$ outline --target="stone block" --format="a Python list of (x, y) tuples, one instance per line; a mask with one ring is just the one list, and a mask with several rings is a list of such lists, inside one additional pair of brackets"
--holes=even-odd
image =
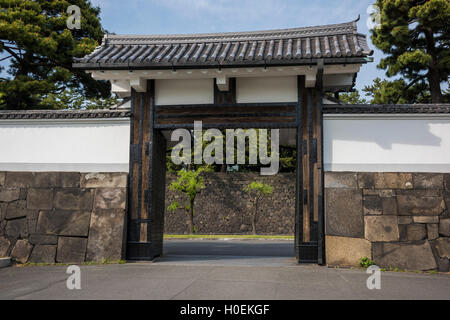
[(27, 225), (27, 220), (25, 219), (15, 219), (17, 220), (12, 220), (8, 221), (6, 227), (5, 232), (8, 237), (9, 238), (13, 239), (24, 238), (28, 236)]
[(375, 181), (375, 189), (412, 189), (413, 185), (412, 174), (406, 173), (375, 173), (374, 177)]
[(413, 223), (413, 217), (409, 216), (398, 216), (398, 224), (401, 225), (405, 225)]
[(20, 188), (0, 188), (0, 202), (10, 202), (18, 200), (20, 196)]
[(428, 240), (434, 240), (438, 238), (439, 238), (439, 225), (437, 224), (427, 224), (427, 236)]
[(125, 173), (87, 173), (81, 175), (81, 188), (127, 188), (127, 179), (128, 175)]
[(32, 244), (37, 245), (57, 245), (58, 239), (59, 238), (55, 235), (49, 235), (35, 234), (31, 234), (29, 238), (29, 242)]
[(55, 263), (55, 262), (57, 247), (56, 245), (36, 245), (33, 249), (29, 261), (33, 263)]
[(115, 188), (111, 189), (109, 188), (107, 189), (96, 189), (95, 196), (94, 207), (100, 209), (125, 209), (126, 205), (126, 189), (122, 188)]
[(435, 247), (439, 256), (439, 257), (444, 258), (450, 259), (450, 238), (440, 238), (435, 241)]
[(53, 208), (53, 190), (49, 189), (30, 189), (28, 190), (27, 201), (27, 208), (30, 209), (45, 210), (49, 210)]
[(438, 197), (422, 196), (415, 194), (407, 195), (401, 194), (403, 195), (397, 195), (398, 210), (400, 215), (416, 215), (437, 216), (441, 214), (445, 209), (445, 205), (444, 201), (442, 197)]
[(414, 223), (420, 223), (424, 224), (435, 223), (439, 223), (439, 217), (437, 216), (412, 216)]
[(402, 241), (408, 241), (408, 237), (407, 230), (408, 225), (401, 225), (397, 226), (399, 227), (399, 240)]
[(91, 211), (93, 202), (94, 194), (94, 190), (90, 189), (60, 189), (55, 192), (54, 201), (54, 208), (57, 209), (68, 210), (72, 210)]
[(34, 174), (33, 186), (39, 188), (80, 188), (80, 173), (70, 172), (38, 172)]
[(441, 219), (440, 221), (439, 230), (439, 234), (443, 236), (450, 237), (450, 219)]
[(57, 183), (57, 187), (66, 188), (80, 188), (80, 180), (81, 174), (76, 172), (60, 172), (58, 178)]
[(359, 266), (359, 259), (365, 257), (372, 258), (371, 249), (371, 243), (365, 239), (342, 237), (326, 236), (326, 260), (328, 265), (335, 266)]
[(398, 220), (396, 216), (364, 216), (365, 224), (365, 238), (370, 241), (377, 242), (384, 241), (382, 242), (399, 241), (399, 235)]
[(26, 188), (21, 188), (20, 191), (19, 200), (25, 200), (27, 199), (28, 189)]
[(54, 211), (42, 211), (39, 215), (36, 232), (40, 234), (54, 235), (87, 237), (89, 232), (90, 212), (76, 211), (70, 211), (56, 210)]
[(437, 173), (414, 173), (413, 176), (413, 180), (414, 188), (417, 189), (443, 189), (443, 174)]
[(349, 237), (356, 238), (364, 238), (364, 225), (362, 205), (362, 195), (360, 189), (326, 189), (325, 192), (326, 227), (326, 235)]
[(123, 252), (122, 252), (124, 241), (127, 241), (124, 237), (125, 215), (125, 210), (101, 210), (99, 209), (92, 213), (91, 217), (86, 259), (88, 261), (101, 261), (102, 259), (115, 260), (123, 259)]
[(444, 190), (443, 193), (443, 195), (446, 205), (447, 208), (450, 208), (450, 190)]
[(34, 175), (32, 172), (6, 172), (5, 186), (9, 187), (28, 188), (32, 186), (33, 185)]
[(6, 213), (7, 205), (9, 204), (5, 203), (0, 203), (0, 222), (4, 220), (5, 218), (6, 220)]
[(86, 253), (87, 242), (87, 238), (60, 237), (59, 236), (58, 242), (56, 262), (61, 263), (77, 263), (84, 262)]
[(11, 253), (11, 258), (18, 262), (23, 264), (27, 262), (30, 256), (33, 246), (26, 240), (18, 240), (15, 245)]
[(11, 219), (23, 218), (27, 216), (28, 212), (28, 210), (26, 207), (26, 201), (22, 200), (21, 200), (9, 203), (6, 209), (6, 219), (10, 220)]
[(0, 186), (4, 186), (5, 182), (6, 174), (6, 172), (0, 172)]
[(407, 230), (407, 238), (409, 241), (420, 240), (424, 240), (427, 236), (427, 234), (426, 225), (422, 224), (411, 224), (406, 226)]
[(325, 175), (325, 188), (342, 188), (353, 189), (358, 188), (357, 181), (357, 174), (353, 172), (327, 172)]
[(9, 249), (11, 245), (11, 243), (8, 239), (4, 237), (0, 237), (0, 257), (5, 257), (8, 255)]
[(375, 180), (374, 173), (362, 172), (361, 172), (357, 174), (358, 178), (358, 187), (361, 189), (374, 189), (375, 187)]
[(397, 202), (396, 197), (381, 197), (383, 215), (397, 215), (398, 213)]
[(383, 214), (382, 207), (382, 201), (380, 197), (378, 196), (364, 196), (363, 201), (363, 209), (364, 215), (379, 215)]
[(450, 173), (445, 173), (443, 178), (444, 180), (444, 187), (446, 190), (450, 190)]
[(5, 234), (6, 226), (7, 222), (6, 220), (2, 220), (4, 221), (0, 221), (0, 236), (6, 235)]
[(446, 273), (450, 271), (450, 260), (445, 258), (446, 259), (439, 259), (438, 264), (438, 271), (441, 272)]
[(56, 187), (57, 187), (57, 182), (59, 178), (59, 172), (36, 172), (35, 174), (34, 172), (33, 183), (33, 187), (40, 188), (46, 188), (50, 189)]
[(380, 242), (372, 244), (373, 250), (373, 259), (378, 266), (385, 268), (397, 268), (405, 270), (417, 270), (424, 271), (437, 269), (437, 264), (435, 259), (429, 241), (424, 241), (420, 243), (386, 243)]

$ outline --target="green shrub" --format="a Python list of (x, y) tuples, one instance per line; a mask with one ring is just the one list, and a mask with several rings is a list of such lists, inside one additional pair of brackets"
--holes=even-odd
[(373, 265), (375, 265), (375, 262), (367, 257), (362, 257), (364, 258), (360, 258), (359, 263), (360, 267), (364, 268), (368, 268)]

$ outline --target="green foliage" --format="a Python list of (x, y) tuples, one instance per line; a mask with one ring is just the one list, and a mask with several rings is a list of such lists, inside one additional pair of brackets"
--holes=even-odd
[(364, 98), (362, 98), (358, 90), (356, 90), (352, 92), (339, 93), (339, 100), (346, 104), (366, 104), (369, 102)]
[(172, 203), (171, 203), (168, 208), (168, 211), (174, 212), (178, 209), (183, 207), (176, 201)]
[(256, 181), (252, 181), (249, 185), (243, 187), (243, 191), (249, 194), (254, 209), (251, 218), (251, 222), (252, 226), (253, 234), (256, 235), (256, 227), (259, 201), (265, 196), (273, 193), (273, 188), (271, 185)]
[(264, 184), (261, 182), (256, 181), (252, 182), (243, 188), (244, 191), (250, 194), (255, 196), (260, 197), (264, 195), (272, 194), (273, 190), (272, 186), (268, 184)]
[(78, 110), (83, 109), (106, 109), (118, 103), (118, 101), (115, 97), (101, 98), (96, 97), (88, 98), (78, 93), (73, 89), (67, 89), (59, 94), (51, 93), (47, 95), (43, 98), (39, 104), (39, 106), (45, 109), (74, 109)]
[(182, 193), (186, 195), (190, 201), (191, 200), (195, 199), (196, 195), (201, 192), (201, 190), (205, 188), (203, 176), (202, 178), (201, 174), (209, 170), (205, 167), (200, 167), (196, 169), (198, 170), (193, 171), (183, 170), (185, 169), (180, 170), (177, 175), (178, 179), (170, 184), (169, 189), (172, 191), (177, 191)]
[[(53, 1), (41, 0), (0, 0), (0, 53), (4, 59), (10, 59), (10, 64), (7, 71), (9, 76), (1, 79), (0, 86), (0, 109), (46, 109), (50, 108), (59, 109), (64, 107), (63, 103), (67, 102), (68, 96), (83, 97), (89, 99), (99, 97), (105, 99), (110, 98), (110, 85), (106, 82), (99, 82), (92, 79), (90, 75), (81, 70), (73, 70), (72, 65), (73, 57), (82, 57), (93, 51), (99, 44), (102, 39), (104, 32), (101, 27), (99, 15), (101, 9), (93, 8), (89, 0), (57, 0)], [(67, 25), (68, 14), (65, 12), (70, 5), (77, 5), (81, 10), (81, 30), (68, 30)], [(82, 104), (76, 101), (68, 106), (74, 108), (83, 108)], [(97, 101), (93, 100), (90, 104), (91, 108)], [(106, 106), (110, 103), (106, 99)]]
[(415, 84), (417, 85), (410, 86), (402, 79), (393, 81), (383, 80), (376, 78), (372, 85), (366, 86), (363, 90), (367, 96), (372, 97), (371, 104), (403, 104), (426, 103), (431, 103), (431, 97), (427, 85), (423, 82)]
[(441, 91), (441, 83), (448, 80), (450, 69), (450, 0), (377, 0), (376, 4), (380, 9), (380, 26), (372, 31), (372, 42), (387, 55), (379, 63), (379, 68), (385, 69), (388, 77), (400, 75), (405, 83), (395, 83), (396, 86), (412, 88), (412, 91), (424, 91), (425, 93), (415, 95), (427, 96), (426, 91), (430, 92), (432, 103), (442, 103), (448, 96), (444, 98)]
[[(199, 167), (194, 171), (182, 169), (177, 174), (178, 178), (169, 185), (169, 190), (178, 192), (184, 194), (187, 198), (184, 208), (188, 217), (188, 225), (190, 234), (196, 233), (197, 229), (194, 224), (194, 209), (195, 199), (198, 194), (205, 188), (204, 179), (202, 176), (203, 173), (210, 171), (210, 169), (207, 165), (206, 167)], [(178, 202), (174, 202), (169, 205), (168, 210), (173, 212), (182, 207)]]
[(375, 265), (375, 262), (370, 259), (367, 257), (362, 257), (364, 258), (360, 258), (359, 263), (360, 267), (364, 268), (368, 268), (373, 265)]

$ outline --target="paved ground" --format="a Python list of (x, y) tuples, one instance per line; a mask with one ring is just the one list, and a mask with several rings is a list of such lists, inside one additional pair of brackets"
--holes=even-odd
[[(183, 243), (170, 242), (166, 247), (166, 256), (156, 263), (132, 263), (124, 265), (81, 266), (81, 290), (70, 291), (66, 287), (67, 276), (65, 267), (30, 267), (20, 268), (12, 267), (0, 270), (0, 299), (195, 299), (226, 299), (262, 300), (275, 299), (450, 299), (450, 276), (407, 273), (382, 273), (381, 290), (368, 290), (366, 286), (367, 274), (361, 270), (334, 269), (312, 265), (296, 265), (293, 259), (286, 255), (293, 243), (287, 242), (238, 241), (228, 242), (215, 241)], [(261, 256), (260, 246), (265, 244), (276, 257)], [(232, 256), (218, 256), (216, 252), (236, 254)]]

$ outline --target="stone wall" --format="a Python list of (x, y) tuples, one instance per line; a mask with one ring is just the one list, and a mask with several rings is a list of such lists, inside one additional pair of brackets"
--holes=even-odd
[(445, 272), (449, 271), (450, 245), (450, 174), (426, 173), (381, 173), (329, 172), (325, 176), (326, 246), (327, 263), (331, 265), (344, 265), (351, 266), (358, 265), (359, 258), (370, 257), (379, 267), (393, 267), (410, 270), (439, 270)]
[[(262, 176), (258, 173), (208, 173), (205, 178), (206, 187), (196, 199), (194, 220), (199, 234), (248, 234), (252, 233), (250, 213), (252, 209), (248, 195), (242, 191), (243, 187), (256, 180), (272, 185), (274, 189), (273, 194), (266, 197), (259, 206), (257, 229), (258, 234), (294, 235), (295, 195), (295, 173), (283, 173), (273, 176)], [(187, 234), (186, 214), (184, 210), (179, 209), (175, 212), (166, 212), (165, 219), (165, 232), (171, 234)], [(177, 193), (166, 189), (166, 209), (174, 200), (184, 205), (185, 197)], [(167, 187), (177, 176), (169, 174), (166, 181)]]
[(16, 172), (0, 172), (0, 256), (11, 256), (16, 262), (23, 263), (29, 262), (42, 263), (77, 263), (87, 261), (116, 260), (124, 258), (125, 221), (127, 174), (119, 173), (79, 173), (57, 172), (48, 173)]

